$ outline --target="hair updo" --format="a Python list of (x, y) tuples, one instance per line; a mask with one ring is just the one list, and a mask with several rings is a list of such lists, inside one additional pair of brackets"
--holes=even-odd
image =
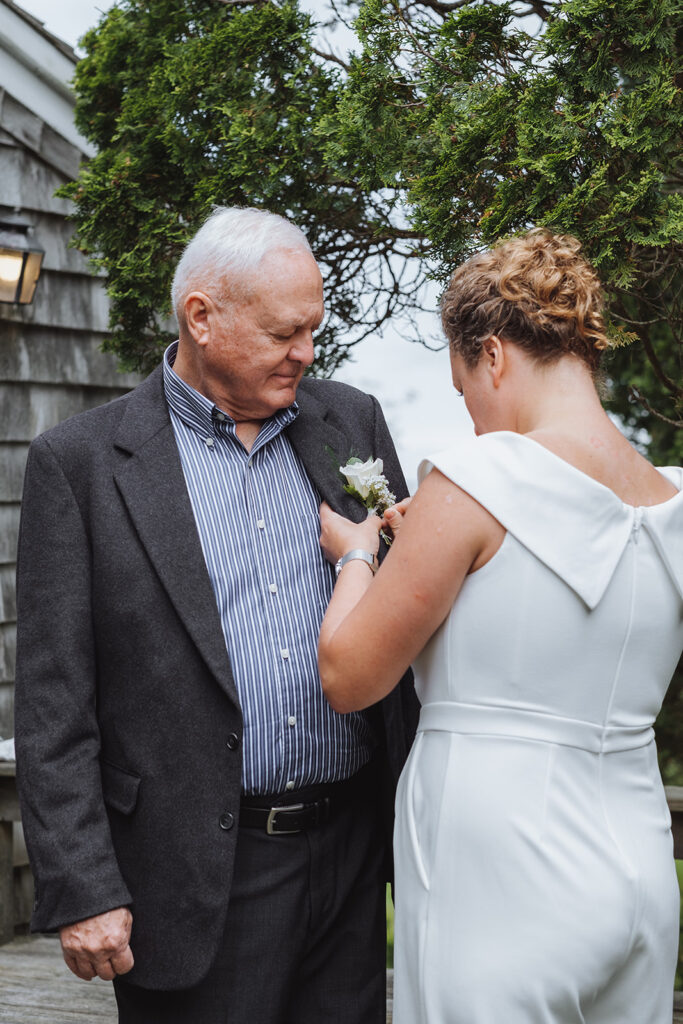
[(602, 351), (608, 347), (602, 311), (604, 302), (601, 286), (597, 276), (580, 252), (581, 246), (577, 239), (568, 235), (556, 235), (543, 227), (495, 245), (491, 250), (474, 256), (456, 270), (441, 300), (442, 325), (452, 351), (460, 355), (470, 369), (478, 363), (484, 341), (493, 335), (514, 342), (540, 362), (550, 363), (567, 354), (577, 355), (595, 372), (599, 367)]

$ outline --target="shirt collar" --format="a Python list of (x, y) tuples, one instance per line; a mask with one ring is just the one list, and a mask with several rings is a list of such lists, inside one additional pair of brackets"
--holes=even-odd
[[(179, 341), (174, 341), (165, 351), (163, 361), (163, 375), (165, 396), (170, 408), (182, 421), (204, 439), (223, 428), (235, 437), (235, 421), (228, 413), (222, 410), (180, 377), (173, 369)], [(289, 406), (279, 410), (263, 423), (254, 448), (270, 440), (296, 419), (300, 409), (295, 401)]]

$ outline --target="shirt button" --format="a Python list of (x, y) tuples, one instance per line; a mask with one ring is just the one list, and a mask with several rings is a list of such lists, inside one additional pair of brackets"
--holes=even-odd
[(286, 660), (287, 659), (289, 658), (289, 652), (287, 648), (283, 648), (282, 650), (281, 648), (281, 654), (282, 658)]
[(260, 519), (258, 520), (257, 521), (257, 527), (262, 530), (265, 529), (265, 521), (264, 519)]
[(271, 594), (276, 594), (278, 590), (277, 586), (275, 583), (271, 583), (270, 585), (269, 583), (269, 590)]
[(291, 728), (292, 727), (296, 725), (296, 717), (292, 715), (288, 717), (288, 724)]
[(227, 746), (230, 750), (236, 750), (239, 746), (239, 736), (235, 733), (230, 733), (227, 738), (226, 742)]
[(208, 448), (212, 448), (214, 445), (214, 439), (210, 436), (209, 436), (205, 438), (205, 443)]
[(216, 419), (221, 422), (224, 422), (226, 419), (225, 415), (221, 412), (220, 411), (216, 412)]
[(219, 819), (219, 824), (221, 829), (228, 831), (233, 828), (234, 822), (234, 817), (232, 813), (226, 811)]
[(294, 789), (295, 785), (294, 781), (291, 780), (286, 783), (286, 790), (290, 791)]

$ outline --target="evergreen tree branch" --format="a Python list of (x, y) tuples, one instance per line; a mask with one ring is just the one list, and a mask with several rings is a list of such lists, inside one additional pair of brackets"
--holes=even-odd
[(520, 12), (520, 16), (536, 15), (545, 22), (549, 20), (559, 5), (551, 0), (543, 1), (545, 0), (526, 0), (528, 7), (524, 10)]
[(632, 398), (645, 409), (647, 413), (653, 416), (658, 420), (677, 429), (683, 429), (683, 420), (675, 420), (666, 416), (655, 409), (639, 391), (633, 386), (629, 386), (629, 393)]
[(654, 372), (657, 378), (670, 393), (673, 397), (678, 399), (683, 397), (683, 388), (672, 380), (664, 370), (658, 357), (654, 350), (647, 332), (643, 330), (641, 326), (636, 326), (636, 332)]
[[(335, 54), (319, 50), (319, 49), (311, 44), (310, 51), (325, 60), (330, 61), (339, 65), (347, 72), (350, 70), (349, 64)], [(251, 2), (257, 2), (257, 0), (251, 0)]]
[(426, 7), (445, 17), (451, 13), (472, 4), (472, 0), (441, 0), (411, 0), (407, 7)]

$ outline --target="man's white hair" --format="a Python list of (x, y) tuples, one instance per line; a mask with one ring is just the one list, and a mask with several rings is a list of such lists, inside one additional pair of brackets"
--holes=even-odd
[(275, 250), (285, 250), (311, 253), (310, 245), (301, 229), (285, 218), (270, 212), (253, 208), (217, 207), (187, 245), (176, 268), (172, 286), (172, 301), (178, 320), (182, 320), (185, 297), (196, 289), (205, 292), (220, 302), (244, 299), (244, 278), (253, 271), (268, 253)]

